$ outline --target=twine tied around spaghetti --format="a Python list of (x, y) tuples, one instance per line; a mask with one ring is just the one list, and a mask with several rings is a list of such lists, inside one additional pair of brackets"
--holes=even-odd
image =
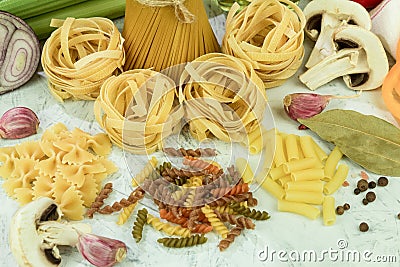
[(195, 16), (188, 10), (184, 4), (185, 0), (137, 0), (140, 4), (149, 6), (154, 7), (160, 7), (173, 6), (175, 10), (175, 14), (179, 21), (183, 23), (190, 23), (194, 22), (195, 18)]

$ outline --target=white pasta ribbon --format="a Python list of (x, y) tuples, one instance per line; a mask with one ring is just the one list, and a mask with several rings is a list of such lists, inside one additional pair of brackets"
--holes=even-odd
[(266, 104), (266, 97), (262, 82), (257, 76), (249, 63), (231, 56), (215, 53), (205, 55), (198, 58), (191, 63), (186, 65), (185, 70), (180, 77), (179, 98), (180, 102), (185, 104), (185, 118), (189, 121), (190, 131), (193, 137), (199, 140), (203, 140), (207, 138), (211, 135), (215, 136), (219, 139), (228, 142), (244, 142), (245, 139), (249, 140), (248, 135), (259, 128), (259, 124), (262, 119)]
[(83, 18), (79, 19), (69, 18), (62, 20), (52, 19), (51, 26), (58, 27), (47, 40), (43, 48), (42, 56), (41, 60), (44, 71), (48, 77), (50, 90), (55, 97), (61, 101), (73, 97), (74, 99), (95, 100), (99, 93), (101, 84), (117, 70), (122, 70), (125, 60), (125, 53), (123, 47), (123, 38), (114, 23), (110, 19), (97, 17), (95, 18)]
[(171, 79), (164, 75), (148, 69), (139, 69), (125, 72), (118, 76), (113, 76), (106, 80), (101, 88), (99, 97), (95, 100), (94, 111), (96, 119), (109, 136), (113, 143), (127, 150), (136, 154), (141, 154), (152, 153), (160, 147), (163, 139), (171, 134), (180, 121), (183, 116), (183, 110), (182, 105), (175, 106), (174, 102), (175, 96), (175, 83)]
[(236, 2), (232, 7), (229, 12), (226, 22), (226, 32), (223, 39), (222, 48), (224, 53), (249, 61), (252, 65), (264, 83), (267, 88), (275, 87), (281, 85), (290, 77), (294, 74), (301, 65), (304, 54), (304, 49), (303, 45), (304, 35), (303, 31), (306, 20), (304, 15), (299, 7), (291, 1), (287, 0), (254, 0), (240, 12), (238, 12), (240, 7)]

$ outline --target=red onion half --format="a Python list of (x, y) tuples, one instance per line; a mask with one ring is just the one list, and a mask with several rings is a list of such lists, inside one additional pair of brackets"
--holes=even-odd
[(0, 11), (0, 94), (10, 91), (19, 87), (27, 82), (32, 77), (36, 70), (40, 59), (40, 53), (39, 40), (33, 31), (22, 19), (4, 11)]

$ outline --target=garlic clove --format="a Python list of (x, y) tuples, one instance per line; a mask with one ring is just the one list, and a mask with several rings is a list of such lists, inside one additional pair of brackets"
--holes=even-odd
[(285, 96), (283, 102), (286, 113), (294, 120), (301, 119), (309, 118), (318, 114), (322, 112), (328, 104), (332, 96), (328, 95), (322, 95), (310, 93), (294, 93)]
[(7, 139), (18, 139), (30, 136), (37, 133), (37, 130), (40, 122), (37, 116), (31, 109), (24, 107), (15, 107), (5, 112), (0, 119), (0, 138)]
[(83, 257), (87, 260), (92, 264), (98, 267), (108, 267), (112, 266), (116, 263), (120, 262), (126, 257), (126, 253), (127, 249), (125, 243), (121, 241), (105, 237), (99, 236), (92, 234), (83, 234), (79, 236), (77, 247)]

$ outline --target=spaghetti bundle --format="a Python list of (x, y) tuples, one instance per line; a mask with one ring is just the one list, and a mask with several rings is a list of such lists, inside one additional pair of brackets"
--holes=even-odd
[(238, 4), (233, 5), (228, 15), (226, 23), (226, 31), (223, 41), (222, 48), (223, 52), (249, 61), (263, 81), (266, 87), (269, 88), (281, 85), (297, 71), (302, 62), (304, 54), (304, 49), (303, 45), (304, 35), (305, 17), (300, 8), (295, 4), (289, 0), (254, 0), (240, 12), (236, 14), (239, 8)]
[(116, 71), (121, 70), (125, 60), (125, 55), (123, 47), (123, 40), (120, 33), (111, 20), (104, 18), (84, 18), (80, 19), (68, 18), (65, 20), (52, 19), (51, 26), (58, 27), (47, 40), (43, 48), (42, 56), (41, 60), (44, 71), (48, 77), (49, 85), (51, 91), (56, 98), (61, 101), (70, 98), (88, 100), (95, 100), (99, 93), (101, 84), (109, 77), (113, 75)]
[(181, 77), (179, 91), (179, 100), (185, 104), (185, 117), (188, 121), (190, 131), (193, 137), (199, 140), (204, 140), (212, 135), (223, 141), (230, 142), (242, 142), (246, 139), (248, 134), (259, 129), (259, 123), (262, 119), (266, 104), (266, 96), (262, 81), (254, 72), (251, 65), (245, 61), (231, 56), (218, 53), (211, 53), (198, 58), (191, 63), (187, 64)]
[(152, 68), (159, 71), (171, 66), (192, 61), (199, 56), (207, 53), (219, 51), (219, 45), (211, 27), (202, 1), (194, 0), (126, 0), (126, 10), (123, 30), (122, 34), (125, 40), (124, 46), (127, 53), (126, 63), (123, 68), (127, 70), (141, 68)]
[(181, 106), (175, 107), (175, 83), (165, 75), (146, 69), (139, 69), (124, 72), (118, 76), (113, 76), (106, 80), (101, 88), (99, 97), (95, 100), (94, 110), (95, 116), (102, 128), (106, 130), (112, 141), (117, 145), (136, 154), (141, 154), (152, 153), (160, 147), (162, 139), (171, 134), (174, 128), (180, 121), (183, 115)]

